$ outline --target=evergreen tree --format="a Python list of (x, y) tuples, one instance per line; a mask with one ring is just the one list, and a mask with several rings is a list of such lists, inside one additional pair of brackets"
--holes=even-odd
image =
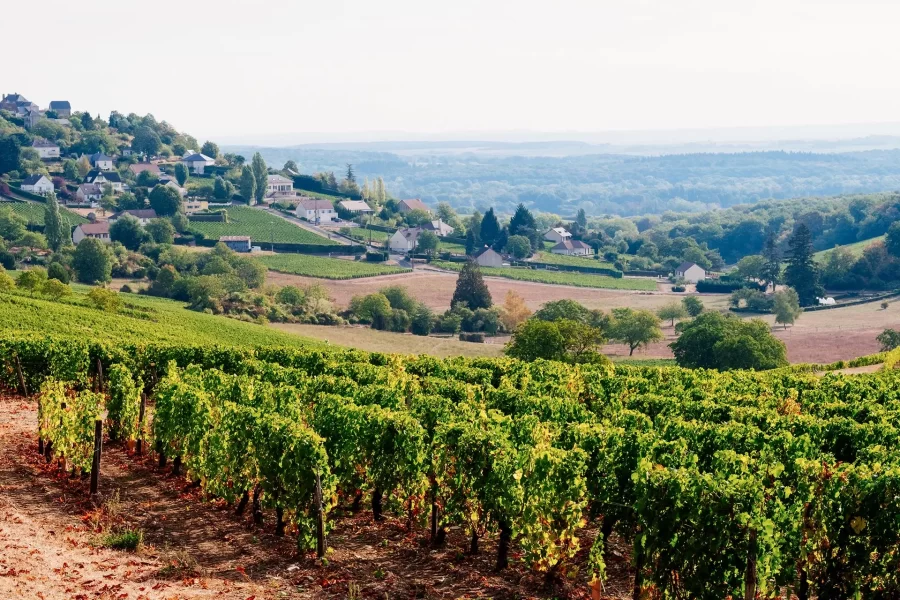
[(179, 162), (175, 164), (174, 173), (177, 181), (179, 185), (183, 187), (189, 176), (189, 172), (187, 166), (183, 163)]
[(763, 251), (764, 265), (762, 271), (762, 278), (767, 284), (771, 284), (774, 292), (776, 286), (779, 281), (781, 272), (781, 256), (776, 244), (775, 235), (771, 233), (767, 239)]
[(61, 247), (65, 246), (69, 238), (67, 228), (61, 217), (58, 203), (55, 194), (50, 193), (46, 200), (44, 220), (45, 218), (45, 229), (44, 233), (50, 248), (54, 251), (59, 251)]
[(268, 174), (266, 164), (259, 151), (253, 155), (251, 164), (252, 172), (255, 182), (255, 193), (253, 197), (257, 203), (261, 203), (265, 196), (267, 188), (267, 180)]
[(355, 183), (356, 181), (355, 175), (354, 173), (352, 164), (348, 163), (346, 166), (347, 168), (345, 180), (349, 183)]
[(217, 176), (214, 182), (214, 198), (218, 200), (224, 200), (228, 198), (226, 183), (224, 179), (219, 176)]
[(481, 220), (480, 229), (480, 238), (483, 243), (487, 245), (493, 245), (497, 238), (500, 232), (500, 226), (493, 209), (494, 208), (490, 208)]
[(94, 129), (94, 122), (92, 118), (88, 112), (83, 112), (80, 119), (82, 125), (85, 130), (90, 130)]
[(521, 203), (517, 207), (515, 212), (509, 224), (509, 235), (524, 235), (521, 233), (521, 229), (536, 230), (536, 222), (531, 212)]
[(823, 292), (818, 280), (818, 269), (813, 257), (812, 237), (809, 228), (802, 222), (796, 229), (789, 241), (789, 248), (787, 264), (785, 271), (785, 282), (796, 290), (801, 306), (808, 306), (814, 304), (816, 300)]
[(487, 286), (484, 281), (478, 264), (473, 260), (468, 260), (459, 274), (454, 294), (451, 301), (451, 309), (462, 302), (472, 311), (482, 308), (486, 309), (492, 307), (492, 298)]
[(587, 229), (587, 219), (586, 214), (583, 208), (578, 211), (576, 218), (576, 223), (582, 228)]
[(466, 236), (466, 254), (469, 256), (473, 256), (481, 247), (480, 241), (474, 229), (468, 229)]
[(240, 192), (242, 197), (246, 200), (248, 204), (252, 204), (254, 200), (256, 191), (256, 183), (252, 168), (246, 165), (242, 167), (240, 182)]

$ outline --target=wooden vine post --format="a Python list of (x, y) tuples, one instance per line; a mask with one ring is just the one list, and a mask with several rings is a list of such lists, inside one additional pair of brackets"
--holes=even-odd
[(103, 421), (106, 416), (106, 412), (95, 419), (95, 425), (94, 446), (90, 485), (90, 494), (93, 498), (98, 492), (102, 448), (102, 433)]
[(147, 398), (146, 393), (142, 393), (141, 398), (138, 421), (138, 436), (136, 442), (136, 453), (138, 456), (142, 455), (143, 447), (144, 420), (145, 416)]
[(314, 498), (316, 511), (316, 545), (317, 557), (322, 558), (326, 555), (325, 527), (324, 520), (323, 497), (323, 493), (321, 485), (321, 480), (318, 468), (315, 473), (315, 494)]
[(757, 529), (751, 529), (749, 533), (748, 546), (748, 553), (745, 577), (745, 600), (755, 600), (758, 582), (757, 581)]

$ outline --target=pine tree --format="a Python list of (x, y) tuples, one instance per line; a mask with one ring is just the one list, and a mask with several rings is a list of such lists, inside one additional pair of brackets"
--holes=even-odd
[(587, 219), (586, 214), (583, 208), (578, 211), (576, 218), (576, 223), (581, 227), (585, 229), (587, 228)]
[(480, 229), (480, 238), (483, 243), (487, 245), (493, 245), (497, 238), (500, 232), (500, 226), (493, 209), (494, 208), (490, 208), (481, 220)]
[(480, 308), (490, 308), (492, 304), (491, 294), (483, 279), (479, 266), (475, 261), (470, 259), (464, 266), (459, 275), (454, 294), (451, 301), (451, 308), (463, 302), (470, 310), (476, 310)]
[(66, 243), (68, 239), (66, 224), (62, 221), (58, 203), (55, 194), (51, 193), (46, 199), (44, 220), (45, 218), (45, 234), (49, 247), (54, 251), (59, 251)]
[(256, 183), (252, 168), (246, 165), (242, 168), (240, 182), (240, 192), (242, 197), (246, 200), (248, 204), (252, 204), (254, 200), (256, 191)]
[(251, 164), (252, 172), (255, 182), (255, 191), (254, 198), (257, 203), (261, 203), (265, 196), (267, 188), (267, 181), (268, 175), (266, 163), (258, 151), (253, 157)]
[(477, 235), (474, 229), (468, 229), (466, 236), (466, 254), (469, 256), (473, 256), (480, 249), (481, 245)]
[(346, 168), (347, 166), (346, 176), (345, 178), (347, 182), (352, 183), (356, 182), (355, 174), (354, 173), (352, 164), (347, 163)]
[(765, 262), (762, 274), (762, 278), (767, 284), (771, 283), (774, 291), (776, 286), (779, 281), (781, 272), (781, 256), (776, 244), (775, 236), (772, 232), (768, 237), (764, 247), (763, 254)]
[(526, 229), (530, 231), (536, 229), (536, 222), (531, 212), (521, 203), (517, 207), (515, 212), (509, 224), (509, 235), (520, 235), (521, 229)]
[(785, 282), (796, 290), (801, 306), (808, 306), (814, 304), (816, 300), (823, 292), (818, 280), (819, 272), (813, 256), (812, 238), (810, 230), (805, 224), (801, 223), (796, 229), (789, 241), (789, 248), (787, 264), (785, 271)]

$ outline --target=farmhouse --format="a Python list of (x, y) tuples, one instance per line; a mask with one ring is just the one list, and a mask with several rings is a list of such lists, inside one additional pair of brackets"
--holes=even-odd
[(45, 176), (40, 174), (36, 174), (30, 176), (23, 180), (21, 187), (22, 190), (36, 194), (45, 195), (52, 193), (54, 190), (53, 182)]
[(267, 195), (273, 195), (293, 194), (293, 181), (281, 175), (275, 174), (271, 174), (267, 176)]
[(150, 163), (137, 163), (129, 165), (128, 169), (136, 176), (143, 172), (149, 172), (157, 176), (161, 175), (161, 171), (157, 164)]
[(103, 191), (100, 185), (96, 184), (82, 184), (78, 186), (75, 196), (78, 204), (86, 204), (96, 208), (102, 196)]
[(390, 249), (395, 252), (403, 253), (413, 251), (417, 244), (418, 237), (422, 230), (418, 228), (403, 228), (394, 233), (389, 240)]
[(561, 227), (555, 227), (557, 228), (552, 228), (545, 233), (544, 239), (550, 241), (559, 243), (571, 238), (571, 234), (565, 229)]
[(399, 201), (398, 205), (398, 211), (401, 213), (407, 213), (416, 210), (420, 210), (430, 214), (430, 209), (419, 199), (407, 199)]
[(45, 160), (50, 159), (58, 159), (60, 156), (60, 149), (58, 145), (46, 139), (35, 139), (31, 146), (37, 151), (40, 158)]
[(100, 185), (109, 184), (115, 192), (121, 192), (123, 189), (123, 184), (119, 173), (115, 171), (104, 171), (99, 168), (95, 168), (88, 173), (82, 183), (92, 183)]
[(475, 261), (479, 266), (490, 267), (502, 267), (503, 263), (502, 256), (490, 247), (486, 247), (474, 255)]
[(237, 252), (251, 252), (251, 238), (248, 236), (221, 236), (218, 241), (225, 244), (228, 248)]
[(591, 254), (592, 250), (591, 246), (579, 240), (571, 240), (567, 239), (560, 242), (551, 248), (551, 252), (555, 254), (575, 256), (586, 256)]
[(109, 223), (104, 221), (103, 222), (87, 223), (81, 224), (76, 227), (73, 232), (72, 237), (73, 244), (77, 246), (80, 241), (86, 238), (92, 238), (97, 239), (104, 243), (110, 243), (109, 230)]
[(215, 159), (197, 152), (183, 158), (181, 162), (191, 171), (197, 174), (204, 174), (204, 167), (213, 166), (215, 163)]
[(137, 219), (142, 226), (146, 225), (153, 219), (157, 218), (157, 212), (153, 209), (132, 209), (118, 212), (108, 218), (109, 223), (113, 223), (125, 215), (129, 215)]
[(332, 222), (336, 215), (333, 205), (329, 201), (320, 199), (310, 198), (302, 198), (298, 204), (295, 213), (297, 217), (304, 218), (309, 221), (315, 223), (327, 223)]
[(2, 100), (0, 100), (0, 110), (6, 110), (12, 112), (16, 112), (18, 105), (24, 102), (28, 102), (26, 98), (22, 95), (17, 93), (11, 94), (4, 94)]
[(706, 279), (706, 271), (701, 267), (695, 263), (687, 261), (681, 264), (675, 271), (675, 278), (682, 278), (691, 283), (696, 283), (705, 279)]
[(71, 105), (69, 101), (51, 101), (49, 105), (49, 110), (53, 111), (57, 114), (59, 118), (63, 118), (68, 119), (71, 115)]
[(183, 205), (185, 214), (187, 215), (191, 215), (198, 212), (208, 210), (209, 206), (208, 201), (204, 200), (193, 199), (185, 200)]
[(89, 158), (90, 164), (96, 168), (106, 171), (114, 170), (114, 162), (111, 157), (102, 153), (94, 153)]
[(425, 230), (434, 232), (437, 236), (449, 236), (454, 232), (454, 228), (440, 220), (430, 221), (422, 225), (422, 229)]
[(373, 211), (366, 202), (362, 201), (348, 200), (339, 202), (339, 206), (343, 209), (354, 214), (363, 214), (372, 213)]

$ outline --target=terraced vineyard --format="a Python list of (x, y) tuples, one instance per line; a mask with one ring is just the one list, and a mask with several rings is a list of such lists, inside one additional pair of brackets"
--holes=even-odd
[(247, 207), (230, 206), (226, 209), (228, 213), (228, 223), (191, 221), (190, 225), (191, 229), (198, 231), (209, 239), (217, 239), (224, 235), (250, 236), (254, 245), (264, 244), (270, 242), (321, 245), (339, 245), (335, 242), (263, 210)]
[[(45, 205), (37, 202), (1, 202), (0, 206), (8, 207), (15, 213), (23, 217), (29, 224), (44, 225), (44, 215)], [(60, 211), (63, 220), (66, 221), (70, 228), (82, 223), (86, 223), (87, 219), (61, 206)]]
[(409, 272), (409, 269), (361, 260), (357, 261), (300, 254), (285, 254), (261, 256), (259, 260), (269, 268), (280, 272), (304, 276), (338, 280), (360, 278)]
[[(581, 273), (510, 267), (480, 267), (484, 275), (531, 282), (593, 288), (645, 291), (657, 291), (656, 281), (637, 278), (615, 278), (606, 276)], [(442, 261), (431, 261), (433, 266), (459, 272), (464, 264)]]

